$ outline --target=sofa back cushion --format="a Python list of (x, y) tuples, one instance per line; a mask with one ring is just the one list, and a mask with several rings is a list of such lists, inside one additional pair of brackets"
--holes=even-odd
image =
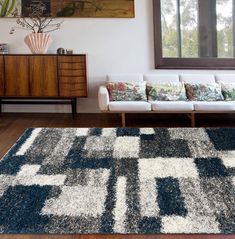
[(186, 83), (185, 85), (187, 96), (190, 101), (219, 101), (224, 100), (224, 98), (222, 94), (221, 87), (219, 84), (215, 83), (202, 84), (196, 83)]
[(226, 83), (235, 83), (235, 74), (219, 74), (215, 76), (216, 82), (219, 83), (221, 82)]
[(181, 75), (180, 76), (180, 81), (186, 83), (205, 84), (208, 84), (215, 83), (215, 76), (211, 74), (183, 74)]
[(147, 86), (147, 90), (148, 100), (151, 101), (183, 101), (187, 100), (185, 88), (184, 83), (178, 82), (173, 82), (171, 83), (148, 83)]
[(146, 90), (146, 82), (137, 83), (123, 82), (107, 82), (106, 85), (107, 88), (109, 93), (110, 101), (147, 101)]
[(118, 82), (133, 83), (138, 84), (143, 82), (144, 81), (143, 79), (143, 75), (141, 74), (110, 74), (108, 75), (107, 76), (107, 82)]
[(148, 83), (146, 84), (151, 84), (168, 83), (175, 83), (179, 82), (179, 75), (177, 74), (150, 74), (148, 75), (144, 75), (144, 80)]

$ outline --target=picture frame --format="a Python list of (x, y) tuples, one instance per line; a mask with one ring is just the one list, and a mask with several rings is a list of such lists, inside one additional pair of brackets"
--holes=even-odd
[(2, 4), (0, 6), (0, 17), (10, 17), (19, 16), (28, 17), (28, 8), (33, 6), (37, 6), (37, 4), (44, 4), (45, 8), (44, 12), (45, 16), (49, 16), (55, 18), (59, 17), (62, 18), (104, 18), (135, 18), (135, 7), (134, 0), (1, 0)]

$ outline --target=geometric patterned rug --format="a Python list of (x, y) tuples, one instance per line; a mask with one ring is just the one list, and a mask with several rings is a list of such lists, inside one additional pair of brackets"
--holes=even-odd
[(235, 233), (235, 129), (171, 128), (167, 129), (159, 128), (79, 128), (57, 129), (37, 128), (27, 130), (0, 162), (0, 233), (28, 233), (97, 234), (154, 234), (185, 233), (228, 234)]

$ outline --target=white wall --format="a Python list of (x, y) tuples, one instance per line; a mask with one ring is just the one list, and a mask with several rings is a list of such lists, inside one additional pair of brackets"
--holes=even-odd
[[(105, 75), (108, 73), (140, 73), (159, 72), (154, 69), (154, 55), (153, 32), (152, 0), (135, 0), (135, 5), (136, 17), (132, 19), (104, 18), (106, 19), (90, 18), (86, 18), (66, 19), (59, 31), (52, 33), (53, 42), (48, 53), (55, 53), (57, 48), (61, 47), (66, 48), (73, 49), (75, 53), (88, 53), (88, 59), (89, 98), (78, 100), (78, 112), (98, 112), (97, 94), (98, 86), (105, 82)], [(9, 35), (9, 30), (14, 24), (14, 20), (0, 19), (0, 42), (10, 44), (10, 53), (30, 53), (23, 41), (26, 32), (22, 30), (16, 31), (14, 35)], [(4, 111), (35, 112), (69, 112), (70, 108), (67, 106), (40, 106), (34, 105), (20, 106), (13, 105), (4, 107)], [(176, 70), (172, 72), (180, 72)]]

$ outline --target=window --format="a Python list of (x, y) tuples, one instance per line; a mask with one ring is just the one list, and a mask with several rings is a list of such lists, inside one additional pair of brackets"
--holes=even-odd
[(154, 17), (155, 39), (155, 62), (156, 68), (173, 68), (228, 69), (235, 69), (235, 0), (154, 0)]

